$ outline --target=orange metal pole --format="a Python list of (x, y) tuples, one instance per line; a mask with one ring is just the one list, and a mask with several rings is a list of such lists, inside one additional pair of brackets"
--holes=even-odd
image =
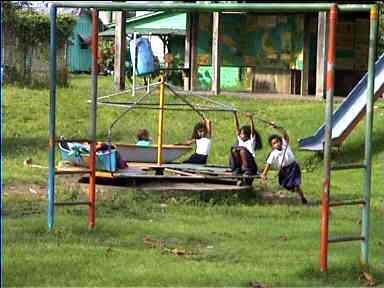
[(92, 229), (95, 228), (96, 206), (95, 208), (96, 200), (96, 145), (96, 115), (97, 105), (96, 101), (97, 97), (97, 77), (98, 69), (97, 65), (98, 43), (98, 13), (96, 9), (93, 9), (92, 14), (92, 89), (91, 110), (90, 145), (90, 159), (89, 163), (90, 173), (88, 191), (89, 206), (88, 209), (88, 227)]
[(321, 221), (320, 265), (321, 271), (326, 272), (328, 268), (328, 244), (329, 230), (328, 232), (329, 224), (329, 201), (331, 177), (331, 157), (332, 135), (332, 121), (333, 107), (334, 85), (335, 64), (336, 44), (336, 34), (337, 12), (337, 5), (335, 4), (331, 6), (329, 18), (328, 50), (327, 73), (326, 81), (327, 91), (327, 99), (325, 113), (326, 122), (325, 133), (324, 156), (324, 180), (322, 196)]

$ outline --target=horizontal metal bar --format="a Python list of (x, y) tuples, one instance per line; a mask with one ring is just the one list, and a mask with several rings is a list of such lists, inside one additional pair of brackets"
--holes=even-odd
[(85, 142), (89, 143), (93, 141), (92, 140), (83, 138), (81, 138), (75, 139), (77, 138), (71, 139), (66, 139), (68, 138), (63, 139), (57, 138), (56, 141), (58, 143), (63, 142), (61, 141), (68, 142)]
[(364, 239), (364, 237), (360, 236), (334, 236), (336, 237), (331, 237), (328, 239), (328, 243), (348, 242), (351, 241), (363, 241)]
[[(150, 107), (155, 106), (155, 107), (159, 106), (159, 103), (141, 103), (133, 102), (113, 101), (98, 101), (99, 104), (115, 104), (119, 105), (136, 106), (144, 106), (142, 107), (148, 106)], [(214, 107), (216, 107), (221, 105), (213, 106), (207, 105), (195, 104), (194, 108), (199, 109), (217, 109)], [(187, 104), (185, 103), (165, 103), (166, 106), (188, 107), (191, 107)], [(232, 112), (236, 111), (236, 109), (232, 107), (226, 107), (220, 106), (223, 108), (216, 108), (219, 110), (224, 110)]]
[(87, 201), (63, 201), (61, 202), (55, 202), (54, 205), (57, 206), (67, 206), (84, 205), (89, 205), (89, 202)]
[[(113, 104), (128, 105), (145, 106), (159, 106), (159, 103), (143, 103), (127, 102), (109, 101), (98, 101), (98, 103), (103, 104)], [(171, 106), (188, 106), (187, 104), (183, 103), (167, 103), (164, 105)], [(201, 105), (198, 104), (195, 106), (202, 107)], [(203, 106), (203, 107), (207, 108), (209, 106)]]
[[(115, 107), (128, 108), (140, 109), (155, 110), (159, 110), (159, 107), (145, 106), (139, 106), (135, 104), (130, 104), (132, 105), (121, 103), (108, 102), (102, 101), (98, 101), (98, 105), (102, 105)], [(200, 111), (207, 111), (226, 112), (233, 112), (237, 110), (235, 110), (222, 108), (198, 108), (195, 110)], [(181, 108), (173, 107), (167, 104), (163, 109), (165, 110), (180, 111), (192, 111), (192, 109), (187, 106), (185, 108)]]
[[(202, 173), (196, 172), (196, 175), (190, 176), (181, 176), (159, 175), (154, 175), (142, 174), (134, 175), (130, 174), (120, 173), (116, 172), (118, 173), (113, 174), (113, 178), (116, 179), (126, 178), (129, 179), (153, 179), (153, 180), (157, 179), (161, 180), (161, 179), (165, 180), (170, 179), (170, 180), (175, 179), (181, 180), (196, 179), (205, 179), (209, 180), (220, 179), (254, 179), (261, 178), (260, 175), (231, 175), (230, 173), (222, 175), (216, 174), (218, 175), (212, 176), (214, 175), (207, 175)], [(106, 178), (112, 178), (112, 175), (108, 176), (105, 176), (100, 174), (95, 176), (102, 178), (108, 177)], [(190, 170), (182, 170), (184, 171), (191, 172)]]
[(337, 207), (341, 206), (356, 205), (364, 205), (367, 203), (363, 200), (345, 200), (347, 201), (343, 201), (333, 202), (329, 203), (329, 207)]
[[(57, 7), (88, 8), (95, 8), (101, 10), (132, 10), (155, 11), (162, 11), (185, 12), (193, 11), (202, 12), (237, 12), (246, 11), (269, 12), (312, 12), (329, 10), (332, 4), (333, 3), (242, 3), (244, 4), (236, 3), (164, 3), (157, 1), (142, 3), (130, 3), (124, 2), (117, 3), (92, 1), (53, 1), (52, 3)], [(340, 11), (348, 11), (352, 12), (361, 11), (368, 11), (373, 6), (369, 4), (342, 4), (337, 6)]]
[(85, 169), (71, 170), (60, 169), (56, 169), (55, 174), (59, 175), (63, 175), (80, 174), (87, 174), (91, 172), (89, 169)]
[(365, 163), (350, 163), (348, 164), (341, 164), (333, 165), (331, 168), (331, 170), (342, 170), (353, 169), (357, 169), (366, 168), (366, 167)]

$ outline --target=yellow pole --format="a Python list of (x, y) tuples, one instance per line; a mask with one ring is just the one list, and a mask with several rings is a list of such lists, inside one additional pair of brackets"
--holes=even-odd
[(162, 74), (160, 77), (160, 93), (159, 108), (158, 129), (158, 139), (157, 143), (158, 147), (157, 152), (157, 165), (161, 165), (163, 159), (162, 155), (163, 135), (163, 130), (164, 126), (163, 124), (164, 120), (163, 116), (164, 110), (164, 77)]

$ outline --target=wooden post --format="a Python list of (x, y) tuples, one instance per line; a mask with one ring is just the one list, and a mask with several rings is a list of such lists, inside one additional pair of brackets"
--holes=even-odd
[(327, 35), (328, 31), (327, 16), (327, 12), (318, 12), (318, 23), (317, 46), (317, 53), (316, 76), (316, 97), (320, 100), (325, 98), (325, 78), (326, 70), (325, 72), (327, 53)]
[(125, 90), (125, 71), (126, 35), (125, 31), (126, 13), (125, 11), (117, 11), (116, 14), (115, 38), (115, 51), (114, 74), (114, 78), (115, 86), (117, 90)]
[(185, 73), (184, 78), (184, 91), (189, 91), (190, 89), (191, 69), (191, 35), (192, 20), (191, 22), (192, 17), (191, 13), (186, 13), (186, 27), (185, 46), (184, 67), (184, 69), (190, 71)]
[(213, 12), (212, 38), (212, 84), (211, 89), (214, 95), (218, 95), (220, 92), (220, 61), (221, 57), (220, 52), (221, 25), (220, 20), (220, 12)]
[(308, 88), (309, 68), (309, 41), (310, 41), (309, 37), (310, 33), (309, 34), (310, 26), (309, 28), (310, 22), (310, 18), (306, 15), (304, 15), (304, 36), (303, 57), (303, 69), (301, 75), (301, 88), (300, 92), (301, 96), (304, 96), (308, 95)]
[(256, 91), (256, 67), (254, 66), (253, 65), (250, 69), (251, 76), (250, 81), (250, 91), (251, 93), (255, 93)]
[(198, 28), (198, 24), (199, 14), (195, 13), (194, 13), (190, 15), (192, 16), (191, 34), (191, 45), (190, 52), (191, 56), (190, 57), (190, 90), (192, 91), (196, 90), (197, 67), (197, 46)]

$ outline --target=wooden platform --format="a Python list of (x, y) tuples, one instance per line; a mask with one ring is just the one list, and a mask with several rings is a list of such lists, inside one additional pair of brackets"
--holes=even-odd
[[(245, 185), (246, 180), (256, 179), (260, 177), (258, 175), (250, 176), (235, 176), (231, 174), (229, 167), (224, 166), (191, 164), (178, 163), (158, 165), (151, 163), (129, 163), (127, 168), (118, 170), (117, 172), (110, 172), (96, 171), (96, 184), (100, 185), (126, 187), (130, 187), (155, 191), (236, 191), (241, 191), (245, 189), (249, 189), (250, 185)], [(84, 168), (74, 167), (66, 167), (64, 168), (57, 168), (56, 173), (61, 174), (81, 174), (80, 183), (89, 183), (89, 170)]]

